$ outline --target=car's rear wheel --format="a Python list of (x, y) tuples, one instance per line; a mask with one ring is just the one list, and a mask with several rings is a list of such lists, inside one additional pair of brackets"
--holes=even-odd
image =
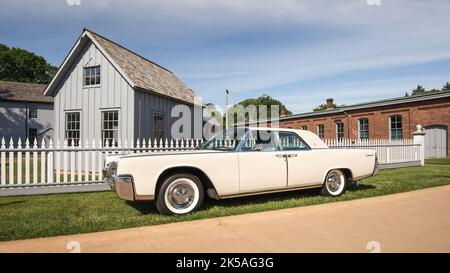
[(189, 174), (177, 174), (166, 178), (159, 189), (156, 200), (156, 206), (159, 212), (163, 214), (172, 215), (174, 214), (179, 215), (186, 214), (198, 209), (202, 205), (204, 194), (202, 185), (200, 179), (196, 176)]
[(346, 178), (343, 172), (337, 169), (336, 169), (329, 171), (326, 177), (321, 191), (322, 195), (329, 196), (338, 196), (342, 194), (345, 190), (346, 184), (347, 183)]

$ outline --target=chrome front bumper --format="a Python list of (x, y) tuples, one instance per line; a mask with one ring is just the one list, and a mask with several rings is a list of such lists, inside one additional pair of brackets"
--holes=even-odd
[[(134, 187), (132, 179), (122, 179), (125, 177), (118, 177), (114, 175), (112, 176), (107, 176), (105, 177), (105, 181), (110, 187), (112, 191), (116, 192), (117, 196), (121, 199), (129, 201), (133, 201), (136, 200), (135, 195)], [(127, 176), (126, 178), (131, 178)]]
[(104, 175), (104, 181), (110, 186), (113, 191), (115, 191), (118, 197), (125, 200), (132, 201), (136, 200), (135, 195), (133, 180), (131, 176), (117, 176), (117, 162), (111, 161), (113, 162), (108, 163), (104, 170), (103, 169)]
[(115, 191), (118, 197), (124, 200), (132, 201), (136, 200), (135, 195), (134, 187), (132, 179), (121, 179), (121, 177), (115, 177), (114, 186)]

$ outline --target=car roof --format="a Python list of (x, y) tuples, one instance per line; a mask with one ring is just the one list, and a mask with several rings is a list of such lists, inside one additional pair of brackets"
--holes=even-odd
[(287, 132), (293, 132), (295, 133), (307, 143), (311, 148), (316, 149), (325, 148), (329, 148), (327, 144), (314, 133), (310, 131), (306, 130), (298, 129), (285, 128), (267, 127), (245, 127), (246, 129), (253, 130), (273, 130)]

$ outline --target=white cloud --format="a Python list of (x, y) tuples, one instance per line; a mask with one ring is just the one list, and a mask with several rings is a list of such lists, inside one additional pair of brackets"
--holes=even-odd
[[(152, 60), (155, 48), (164, 54), (158, 57), (164, 65), (174, 71), (195, 90), (206, 99), (219, 103), (222, 99), (222, 93), (225, 88), (230, 89), (237, 98), (255, 90), (266, 91), (276, 90), (278, 86), (300, 83), (305, 81), (339, 75), (346, 72), (390, 68), (450, 59), (450, 25), (447, 18), (450, 13), (450, 0), (427, 1), (417, 0), (383, 0), (381, 6), (368, 6), (366, 0), (276, 0), (158, 0), (146, 1), (130, 0), (126, 1), (112, 0), (81, 1), (81, 6), (69, 6), (63, 1), (34, 0), (31, 5), (29, 0), (17, 0), (3, 3), (0, 12), (0, 23), (8, 21), (8, 28), (26, 18), (32, 18), (35, 22), (49, 21), (50, 27), (76, 23), (91, 25), (100, 32), (106, 30), (113, 41), (119, 36), (131, 49), (140, 48), (140, 53)], [(402, 80), (390, 80), (380, 85), (369, 81), (365, 90), (370, 90), (369, 97), (376, 93), (387, 97), (398, 94), (398, 90), (407, 86)], [(319, 86), (311, 93), (301, 94), (312, 98), (310, 103), (322, 102), (328, 93)], [(305, 110), (295, 96), (288, 101), (295, 110)], [(353, 95), (352, 86), (346, 85), (341, 94)], [(413, 85), (421, 79), (420, 75), (412, 75), (410, 79)], [(256, 34), (261, 44), (244, 37)], [(7, 32), (6, 23), (0, 25), (0, 33)], [(47, 37), (33, 37), (36, 43)]]

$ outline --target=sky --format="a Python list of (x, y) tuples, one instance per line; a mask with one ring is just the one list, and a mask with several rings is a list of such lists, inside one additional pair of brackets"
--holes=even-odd
[(281, 100), (292, 113), (308, 112), (331, 96), (337, 104), (349, 104), (402, 96), (419, 84), (428, 89), (441, 88), (450, 78), (450, 0), (165, 0), (125, 0), (0, 0), (0, 43), (29, 50), (43, 56), (55, 66), (59, 66), (85, 26), (86, 27), (171, 70), (205, 102), (211, 102), (223, 107), (225, 88), (230, 91), (230, 104), (265, 94)]

